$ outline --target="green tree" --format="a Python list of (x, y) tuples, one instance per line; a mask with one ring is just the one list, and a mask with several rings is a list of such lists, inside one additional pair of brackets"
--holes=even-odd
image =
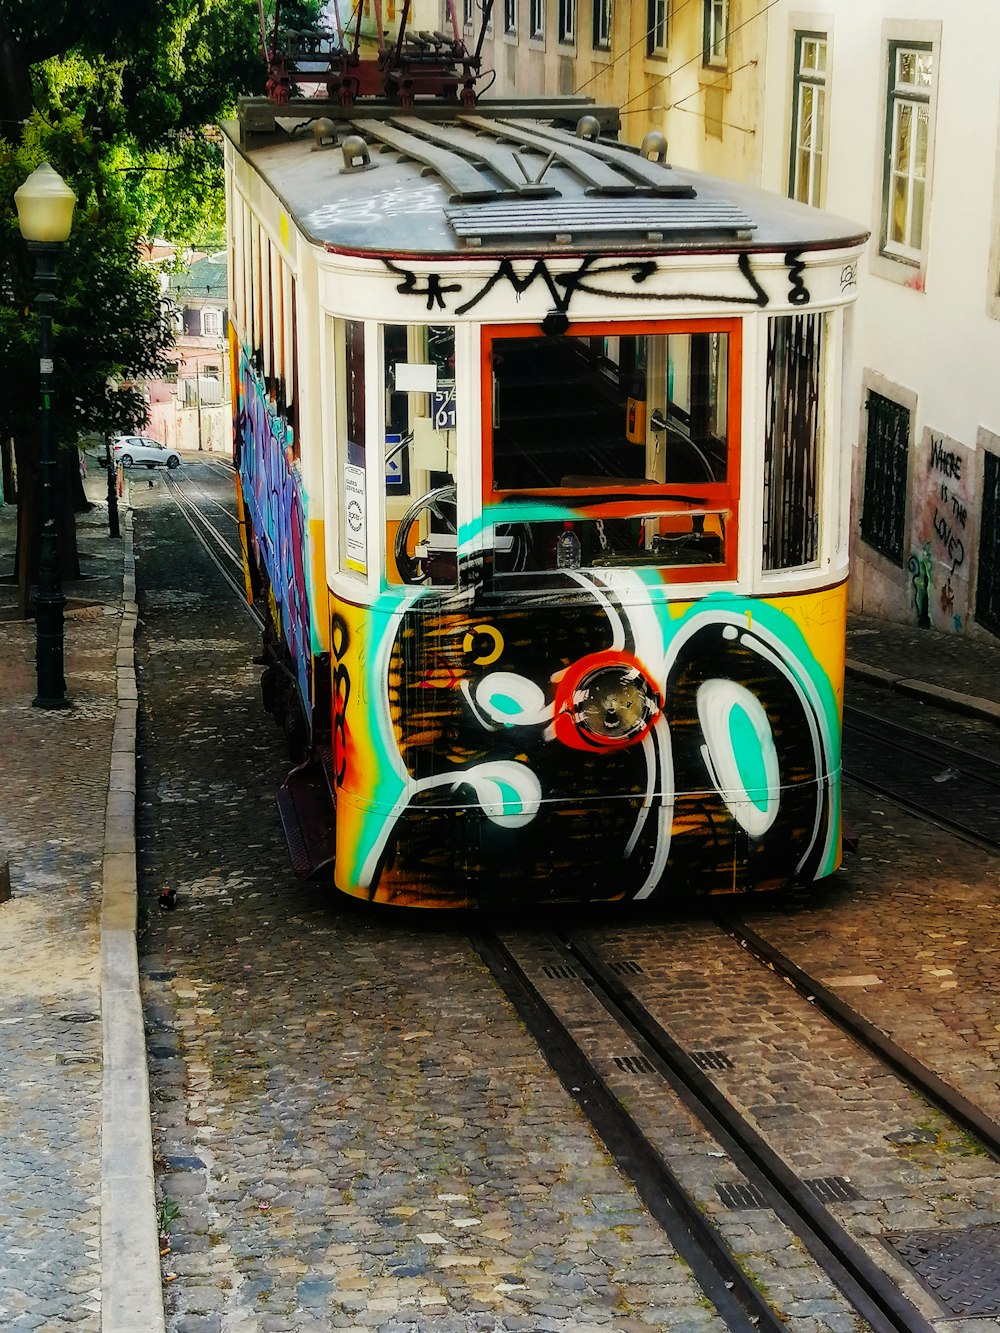
[[(17, 226), (12, 193), (40, 161), (49, 160), (79, 196), (73, 232), (59, 263), (58, 301), (53, 328), (55, 370), (54, 436), (63, 447), (66, 479), (77, 476), (75, 442), (87, 430), (111, 433), (142, 428), (146, 407), (139, 390), (109, 391), (109, 377), (131, 384), (158, 373), (174, 338), (172, 313), (162, 300), (157, 276), (142, 262), (142, 238), (161, 234), (179, 242), (206, 236), (218, 245), (223, 230), (221, 141), (212, 124), (232, 108), (239, 93), (261, 91), (266, 72), (258, 50), (257, 7), (249, 0), (40, 0), (0, 0), (0, 363), (5, 367), (7, 391), (0, 403), (0, 446), (14, 442), (20, 481), (19, 545), (23, 550), (31, 524), (30, 501), (38, 405), (37, 327), (34, 312), (33, 266)], [(61, 549), (65, 578), (79, 574), (70, 506), (64, 502)], [(319, 8), (313, 0), (298, 0), (296, 20), (305, 27)]]

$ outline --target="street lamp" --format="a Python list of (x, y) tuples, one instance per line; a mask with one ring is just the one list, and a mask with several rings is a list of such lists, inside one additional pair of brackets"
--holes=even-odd
[(41, 532), (38, 583), (35, 599), (37, 696), (32, 701), (35, 707), (53, 709), (68, 707), (64, 667), (64, 598), (60, 580), (56, 518), (55, 489), (57, 462), (51, 427), (51, 409), (53, 364), (51, 352), (52, 307), (55, 303), (55, 265), (61, 246), (69, 238), (76, 196), (49, 163), (41, 163), (14, 194), (21, 232), (34, 256), (39, 330), (39, 381), (40, 385), (39, 454)]

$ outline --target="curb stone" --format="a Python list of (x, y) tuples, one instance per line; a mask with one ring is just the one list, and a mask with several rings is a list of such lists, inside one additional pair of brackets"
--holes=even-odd
[(936, 707), (987, 720), (1000, 726), (1000, 704), (990, 699), (973, 696), (903, 675), (888, 669), (870, 665), (848, 658), (845, 663), (847, 674), (876, 685), (890, 688), (901, 694), (921, 700)]
[(101, 998), (104, 1054), (101, 1169), (101, 1199), (102, 1333), (165, 1333), (155, 1191), (148, 1073), (138, 968), (136, 847), (135, 830), (137, 689), (134, 655), (137, 610), (132, 512), (126, 509), (123, 525), (124, 547), (123, 604), (117, 650), (117, 696), (105, 830), (101, 924)]

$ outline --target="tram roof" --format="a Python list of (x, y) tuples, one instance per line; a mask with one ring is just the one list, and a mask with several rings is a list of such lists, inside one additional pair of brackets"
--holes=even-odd
[[(313, 242), (333, 249), (364, 253), (457, 254), (592, 250), (596, 246), (661, 252), (809, 250), (861, 243), (868, 231), (855, 223), (760, 189), (671, 166), (616, 140), (620, 123), (617, 109), (577, 98), (483, 102), (472, 108), (436, 102), (408, 108), (368, 100), (349, 107), (305, 98), (282, 107), (264, 99), (241, 100), (238, 121), (224, 124), (226, 134)], [(590, 138), (577, 131), (584, 117)]]

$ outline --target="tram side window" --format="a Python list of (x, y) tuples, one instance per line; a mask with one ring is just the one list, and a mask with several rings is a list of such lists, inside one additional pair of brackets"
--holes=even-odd
[(385, 393), (386, 580), (390, 583), (453, 585), (457, 582), (457, 511), (455, 481), (454, 329), (449, 326), (384, 326)]
[(340, 476), (339, 501), (341, 563), (343, 569), (365, 576), (368, 566), (367, 551), (365, 393), (365, 349), (364, 324), (360, 321), (337, 321), (338, 384), (343, 387), (338, 399), (339, 472)]
[[(618, 329), (588, 327), (561, 337), (494, 337), (490, 343), (493, 379), (487, 503), (507, 505), (530, 496), (561, 506), (573, 515), (584, 564), (724, 565), (733, 556), (735, 516), (729, 490), (731, 462), (730, 417), (731, 333), (735, 320), (720, 328), (693, 327), (644, 332), (642, 326)], [(536, 519), (528, 568), (551, 568), (561, 523), (545, 534)]]
[(820, 544), (822, 381), (824, 315), (782, 315), (769, 321), (764, 467), (763, 568), (767, 571), (791, 569), (816, 564)]

